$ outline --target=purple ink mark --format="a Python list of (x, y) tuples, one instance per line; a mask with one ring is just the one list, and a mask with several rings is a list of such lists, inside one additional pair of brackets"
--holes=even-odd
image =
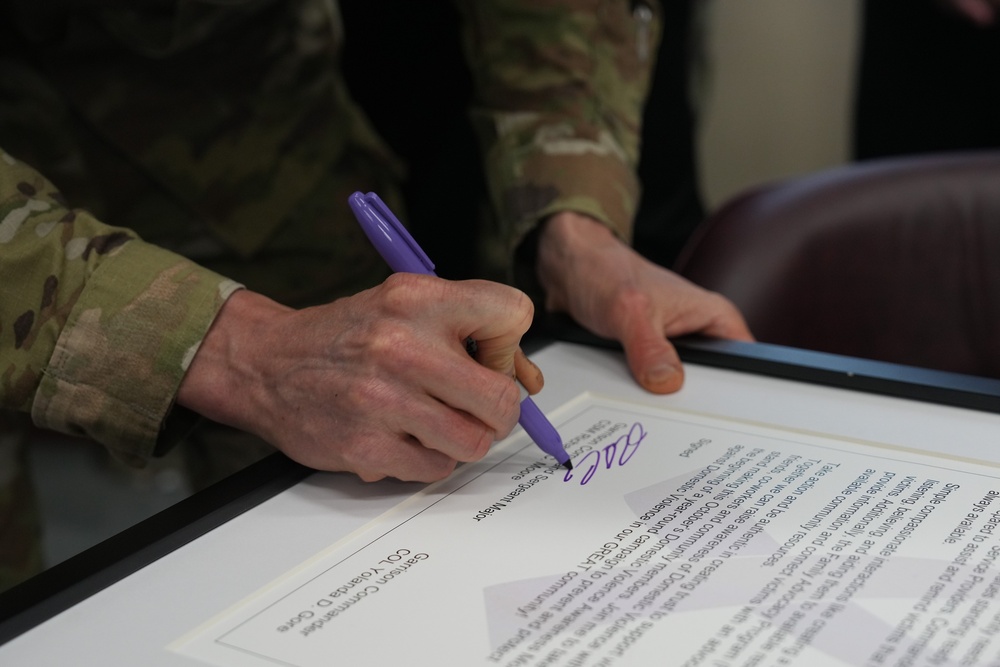
[(574, 464), (574, 469), (567, 471), (564, 477), (564, 482), (570, 482), (574, 477), (574, 473), (585, 470), (579, 482), (580, 485), (586, 485), (601, 466), (603, 452), (603, 459), (604, 467), (609, 470), (614, 466), (617, 456), (617, 463), (619, 467), (624, 466), (634, 455), (647, 434), (642, 424), (635, 422), (626, 434), (599, 450), (593, 450), (587, 453), (584, 457)]

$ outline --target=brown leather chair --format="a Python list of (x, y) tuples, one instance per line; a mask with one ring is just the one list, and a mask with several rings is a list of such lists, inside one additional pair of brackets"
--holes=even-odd
[(758, 341), (977, 375), (1000, 377), (1000, 151), (933, 155), (862, 162), (755, 189), (734, 198), (705, 220), (683, 249), (674, 268), (689, 279), (729, 297), (741, 309)]

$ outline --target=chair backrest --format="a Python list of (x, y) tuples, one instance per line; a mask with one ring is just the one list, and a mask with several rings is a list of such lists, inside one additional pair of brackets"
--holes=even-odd
[(755, 336), (763, 342), (1000, 378), (1000, 152), (977, 152), (861, 162), (749, 191), (734, 198), (705, 220), (685, 247), (673, 268), (698, 284), (726, 295), (742, 310)]

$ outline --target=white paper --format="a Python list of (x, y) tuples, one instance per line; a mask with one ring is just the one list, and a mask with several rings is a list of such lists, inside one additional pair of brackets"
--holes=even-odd
[(170, 649), (212, 664), (269, 665), (389, 664), (570, 666), (587, 665), (981, 665), (1000, 660), (1000, 481), (993, 465), (664, 409), (587, 394), (552, 414), (577, 467), (569, 475), (520, 434), (494, 448), (488, 457), (431, 487), (179, 640)]

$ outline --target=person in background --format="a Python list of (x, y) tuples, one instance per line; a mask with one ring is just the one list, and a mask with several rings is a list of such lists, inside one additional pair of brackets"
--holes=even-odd
[(984, 149), (1000, 147), (1000, 126), (995, 122), (1000, 109), (1000, 89), (995, 85), (1000, 68), (1000, 4), (994, 0), (868, 0), (863, 4), (857, 89), (854, 104), (854, 159), (862, 160), (918, 154)]
[[(5, 419), (94, 439), (120, 460), (139, 467), (182, 441), (201, 470), (232, 469), (275, 448), (315, 469), (354, 472), (362, 478), (430, 481), (447, 476), (458, 462), (476, 460), (516, 425), (518, 396), (513, 373), (537, 392), (542, 377), (516, 350), (533, 317), (532, 303), (522, 290), (485, 280), (455, 281), (408, 275), (389, 276), (345, 204), (351, 191), (375, 191), (399, 211), (406, 167), (375, 130), (340, 75), (341, 46), (350, 36), (336, 4), (327, 0), (168, 1), (11, 0), (0, 9), (0, 402)], [(667, 337), (694, 332), (749, 340), (750, 334), (733, 304), (640, 257), (628, 244), (639, 190), (636, 174), (641, 113), (659, 33), (658, 4), (623, 0), (466, 0), (457, 2), (475, 95), (473, 110), (496, 227), (490, 256), (506, 265), (506, 280), (540, 296), (545, 309), (567, 313), (592, 332), (621, 341), (635, 380), (652, 393), (676, 392), (684, 380), (680, 362)], [(9, 580), (37, 568), (37, 550), (20, 548), (26, 543), (22, 442), (10, 428), (0, 443), (9, 466), (0, 503), (0, 528), (16, 528), (16, 539), (0, 538), (23, 561), (8, 567)], [(480, 343), (476, 361), (464, 352), (468, 335)]]

